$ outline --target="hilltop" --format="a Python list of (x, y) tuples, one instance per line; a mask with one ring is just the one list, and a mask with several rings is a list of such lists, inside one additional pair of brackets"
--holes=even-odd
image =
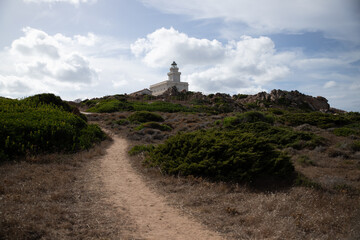
[[(309, 96), (296, 91), (273, 90), (269, 93), (263, 92), (253, 95), (238, 94), (232, 96), (220, 93), (206, 95), (193, 92), (179, 92), (174, 89), (170, 89), (160, 96), (139, 96), (117, 95), (82, 101), (79, 106), (83, 111), (94, 112), (87, 117), (107, 129), (127, 138), (133, 147), (129, 153), (134, 156), (134, 163), (139, 172), (147, 177), (148, 181), (157, 186), (160, 193), (166, 195), (174, 204), (186, 209), (210, 227), (235, 238), (243, 237), (288, 236), (310, 238), (321, 235), (342, 238), (350, 233), (354, 235), (355, 219), (360, 215), (359, 211), (348, 212), (351, 207), (347, 204), (358, 198), (360, 191), (360, 114), (356, 112), (347, 112), (332, 108), (324, 97)], [(265, 227), (270, 222), (281, 222), (285, 228), (278, 226), (281, 235)], [(263, 200), (274, 206), (254, 213), (255, 202), (261, 206)], [(240, 223), (243, 229), (248, 229), (249, 233), (241, 236), (238, 228), (228, 228)], [(251, 189), (244, 191), (233, 185), (235, 183), (245, 184)], [(283, 211), (293, 205), (297, 210), (293, 213)], [(255, 225), (263, 231), (257, 235), (253, 232)], [(260, 220), (269, 210), (272, 214), (265, 220)], [(335, 230), (328, 226), (341, 225), (341, 229)], [(274, 192), (272, 200), (264, 192)], [(305, 203), (320, 201), (322, 206)], [(335, 210), (330, 202), (335, 203), (339, 208)], [(170, 176), (184, 176), (180, 180)], [(289, 213), (293, 223), (288, 222)], [(359, 206), (360, 202), (354, 201), (355, 206)], [(322, 219), (324, 215), (329, 216), (327, 220)], [(342, 219), (340, 224), (335, 218)], [(334, 212), (343, 212), (341, 216)], [(224, 187), (223, 181), (228, 182)], [(261, 191), (257, 195), (254, 191)], [(215, 194), (217, 200), (212, 199)]]
[[(204, 95), (198, 92), (179, 92), (173, 87), (160, 96), (138, 95), (114, 95), (74, 102), (65, 102), (51, 94), (38, 95), (22, 100), (1, 99), (4, 124), (2, 130), (6, 148), (1, 149), (4, 159), (15, 159), (20, 162), (3, 161), (1, 166), (0, 195), (4, 195), (0, 236), (19, 238), (36, 238), (54, 236), (84, 238), (95, 235), (112, 239), (137, 237), (135, 219), (142, 222), (141, 215), (131, 216), (131, 211), (140, 211), (136, 206), (127, 206), (122, 200), (125, 194), (118, 189), (125, 189), (126, 198), (135, 197), (137, 203), (152, 216), (146, 200), (140, 198), (135, 182), (141, 182), (141, 189), (149, 188), (155, 202), (159, 202), (156, 195), (161, 195), (167, 205), (174, 206), (215, 232), (228, 239), (250, 238), (254, 239), (277, 238), (299, 239), (322, 238), (352, 238), (359, 235), (360, 203), (360, 113), (342, 111), (331, 107), (326, 98), (309, 96), (296, 91), (273, 90), (252, 95), (238, 94), (232, 96), (221, 93)], [(113, 142), (103, 141), (101, 145), (95, 144), (106, 138), (98, 126), (111, 136), (116, 135)], [(156, 221), (149, 220), (154, 228), (163, 221), (161, 210)], [(52, 211), (34, 211), (41, 205)], [(131, 187), (137, 194), (126, 194)], [(112, 200), (121, 208), (115, 208), (110, 204)], [(129, 172), (135, 180), (128, 183)], [(127, 205), (135, 202), (129, 199)], [(142, 229), (148, 231), (146, 225)]]

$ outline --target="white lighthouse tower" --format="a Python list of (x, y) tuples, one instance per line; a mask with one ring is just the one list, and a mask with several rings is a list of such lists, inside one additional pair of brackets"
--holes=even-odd
[(177, 71), (180, 69), (177, 66), (176, 62), (174, 60), (173, 63), (171, 65), (170, 72), (166, 75), (168, 75), (168, 81), (180, 82), (180, 78), (181, 72)]
[(152, 93), (152, 95), (157, 96), (162, 94), (167, 90), (175, 86), (179, 92), (184, 91), (188, 91), (188, 83), (186, 82), (180, 82), (180, 78), (181, 72), (179, 72), (179, 68), (174, 60), (172, 64), (171, 63), (170, 72), (166, 75), (168, 75), (168, 80), (155, 84), (150, 86), (150, 90)]

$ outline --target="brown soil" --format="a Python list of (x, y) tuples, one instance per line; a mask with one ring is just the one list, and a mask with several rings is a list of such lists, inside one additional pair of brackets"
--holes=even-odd
[(182, 213), (176, 209), (167, 205), (165, 198), (154, 192), (148, 184), (144, 182), (142, 178), (133, 170), (127, 154), (127, 140), (114, 136), (114, 142), (108, 150), (106, 154), (100, 160), (101, 166), (97, 173), (104, 183), (104, 188), (109, 194), (107, 201), (120, 209), (124, 208), (128, 210), (131, 218), (136, 224), (136, 232), (133, 237), (143, 239), (222, 239), (219, 235), (206, 229), (200, 224)]
[(107, 201), (107, 194), (100, 179), (96, 175), (100, 165), (97, 159), (102, 156), (110, 142), (106, 142), (88, 151), (81, 152), (73, 155), (53, 154), (23, 159), (19, 162), (9, 162), (0, 164), (0, 239), (124, 239), (132, 239), (128, 233), (135, 229), (134, 224), (128, 216), (127, 209), (115, 209), (113, 205)]

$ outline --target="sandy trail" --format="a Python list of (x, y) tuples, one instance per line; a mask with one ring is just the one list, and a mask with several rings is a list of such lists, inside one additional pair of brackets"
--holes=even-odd
[(144, 181), (135, 171), (132, 167), (127, 156), (127, 143), (125, 139), (113, 136), (114, 142), (101, 159), (101, 166), (98, 172), (104, 184), (105, 191), (109, 193), (108, 200), (116, 207), (120, 209), (126, 208), (130, 215), (129, 217), (136, 223), (136, 232), (134, 238), (139, 239), (207, 239), (222, 239), (217, 233), (209, 231), (199, 223), (179, 212), (180, 211), (166, 204), (165, 198), (157, 194), (148, 187)]

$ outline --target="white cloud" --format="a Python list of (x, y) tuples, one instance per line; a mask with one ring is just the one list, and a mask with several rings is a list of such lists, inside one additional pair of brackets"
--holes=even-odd
[(98, 72), (90, 63), (88, 57), (77, 51), (88, 46), (87, 42), (94, 43), (94, 36), (91, 34), (87, 36), (76, 36), (72, 38), (66, 37), (60, 34), (52, 36), (38, 29), (28, 27), (23, 29), (24, 35), (13, 41), (10, 47), (4, 49), (0, 54), (0, 58), (2, 62), (0, 69), (0, 82), (2, 86), (0, 90), (0, 95), (19, 97), (41, 92), (50, 92), (59, 93), (67, 90), (70, 92), (85, 86), (97, 83), (98, 77)]
[(161, 28), (148, 35), (144, 38), (138, 39), (131, 47), (133, 53), (151, 67), (167, 66), (171, 61), (176, 60), (181, 67), (191, 72), (185, 73), (183, 79), (189, 81), (192, 89), (210, 92), (235, 92), (249, 88), (254, 89), (260, 89), (269, 82), (284, 78), (289, 72), (287, 65), (288, 60), (292, 58), (291, 54), (287, 53), (277, 54), (275, 48), (274, 43), (270, 38), (266, 37), (253, 38), (248, 36), (244, 36), (238, 41), (230, 41), (226, 45), (216, 40), (200, 39), (190, 37), (171, 28), (169, 29)]
[(212, 64), (216, 61), (218, 61), (224, 57), (224, 47), (218, 40), (199, 39), (193, 38), (172, 28), (169, 29), (161, 28), (148, 35), (144, 38), (138, 39), (135, 43), (131, 45), (131, 49), (135, 56), (144, 56), (143, 61), (149, 65), (155, 67), (167, 65), (174, 59), (181, 62), (187, 62), (187, 64)]
[(340, 39), (350, 40), (358, 42), (360, 38), (360, 19), (358, 13), (360, 10), (360, 4), (358, 0), (319, 0), (315, 1), (311, 0), (294, 0), (290, 1), (278, 0), (254, 0), (250, 1), (246, 0), (185, 0), (179, 1), (157, 0), (141, 0), (144, 4), (158, 9), (167, 13), (178, 14), (186, 14), (196, 19), (213, 18), (221, 18), (228, 22), (244, 23), (249, 29), (242, 29), (249, 34), (255, 33), (259, 34), (276, 33), (296, 33), (308, 31), (323, 31), (328, 37)]
[(72, 4), (77, 6), (81, 3), (93, 3), (97, 1), (98, 0), (23, 0), (24, 2), (29, 3), (58, 3), (62, 2)]
[(329, 81), (325, 83), (324, 88), (331, 88), (336, 86), (336, 82), (334, 81)]
[[(95, 69), (91, 67), (85, 56), (83, 56), (72, 48), (75, 45), (86, 45), (86, 36), (81, 36), (81, 41), (78, 41), (79, 37), (74, 37), (74, 39), (67, 39), (63, 36), (59, 34), (51, 36), (40, 30), (27, 27), (23, 29), (25, 35), (13, 41), (9, 50), (14, 59), (18, 59), (16, 62), (18, 73), (24, 75), (41, 79), (45, 77), (51, 78), (55, 81), (60, 81), (79, 83), (90, 83), (98, 77)], [(93, 42), (93, 37), (89, 37), (89, 42)], [(59, 41), (58, 39), (66, 39), (66, 41)]]
[(130, 52), (129, 45), (108, 36), (100, 36), (90, 33), (84, 35), (66, 36), (59, 33), (51, 35), (41, 30), (28, 27), (23, 29), (23, 36), (14, 40), (10, 46), (0, 51), (0, 96), (22, 97), (44, 92), (51, 92), (70, 100), (77, 98), (92, 97), (100, 97), (105, 95), (121, 93), (129, 93), (148, 86), (162, 79), (153, 69), (146, 67), (139, 61), (126, 54)]

